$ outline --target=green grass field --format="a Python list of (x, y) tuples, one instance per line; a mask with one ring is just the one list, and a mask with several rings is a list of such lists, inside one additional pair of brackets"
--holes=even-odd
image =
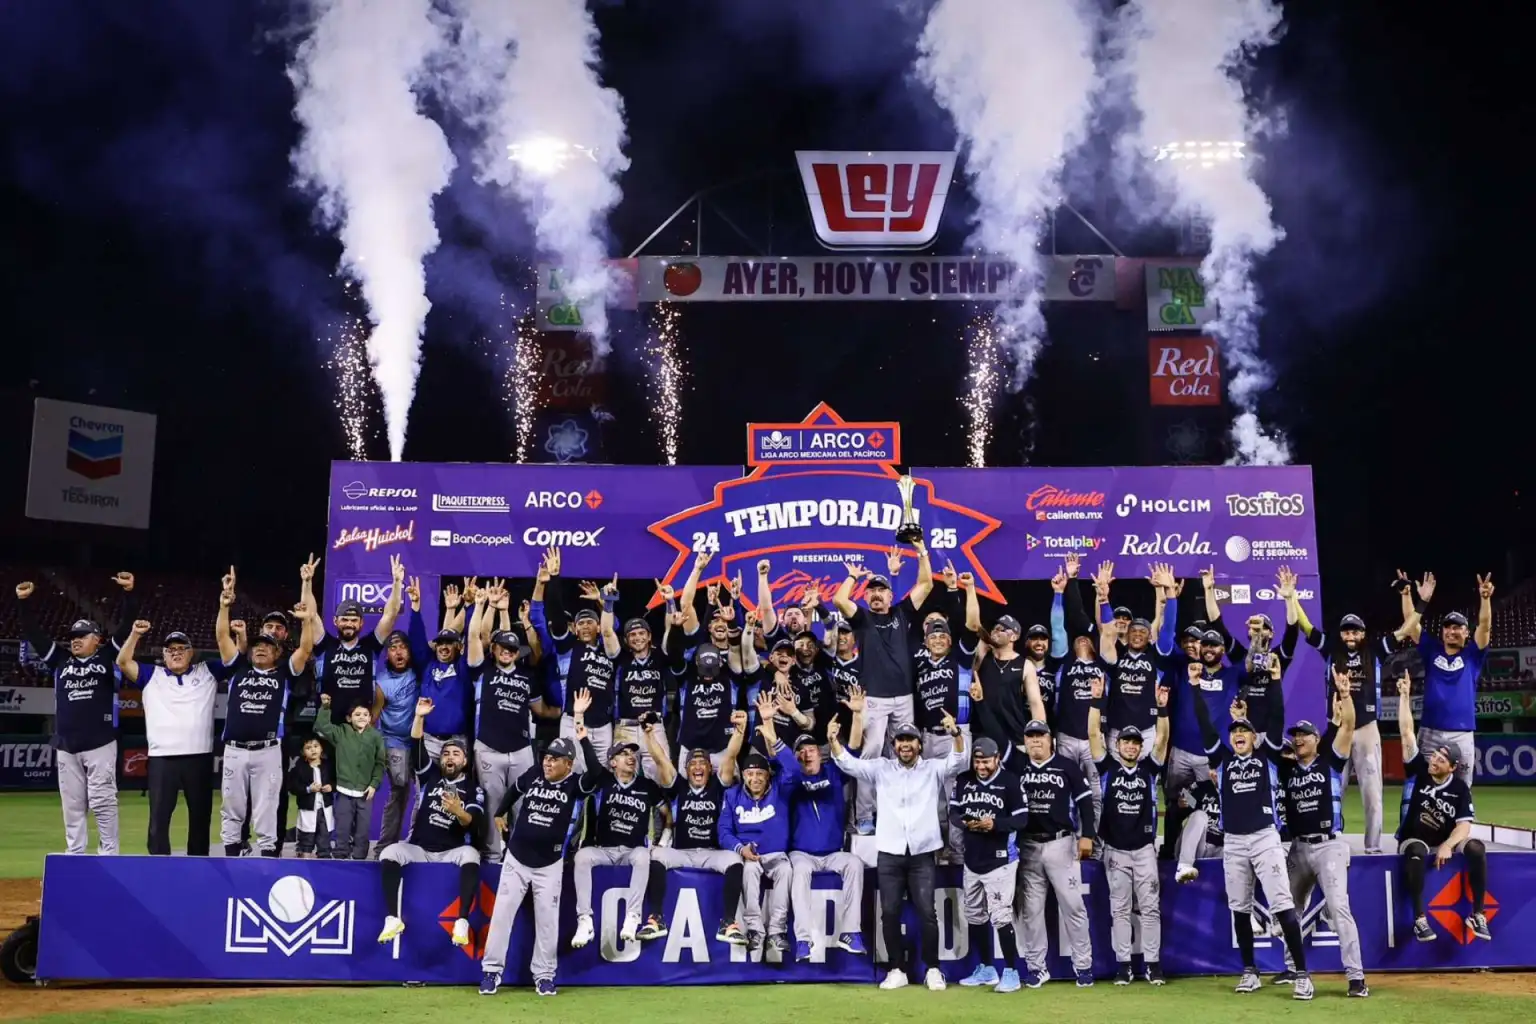
[[(1000, 1000), (993, 993), (952, 987), (943, 994), (915, 987), (889, 994), (868, 986), (843, 985), (613, 989), (565, 989), (557, 999), (537, 999), (523, 989), (505, 989), (494, 999), (481, 998), (471, 988), (402, 989), (391, 987), (226, 993), (215, 987), (190, 990), (65, 986), (33, 990), (0, 984), (0, 1021), (45, 1020), (52, 1024), (118, 1021), (207, 1022), (212, 1001), (223, 1024), (258, 1024), (303, 1020), (418, 1020), (438, 1013), (458, 1024), (535, 1021), (539, 1024), (591, 1024), (594, 1020), (621, 1019), (627, 1024), (671, 1024), (681, 1017), (732, 1024), (779, 1024), (799, 1020), (862, 1024), (939, 1021), (959, 1018), (979, 1024), (1017, 1020), (1023, 1014), (1059, 1019), (1123, 1019), (1151, 1024), (1185, 1024), (1249, 1013), (1280, 1020), (1346, 1012), (1359, 1024), (1440, 1020), (1506, 1022), (1536, 1013), (1536, 975), (1478, 974), (1400, 977), (1374, 976), (1370, 1000), (1345, 1002), (1342, 976), (1320, 976), (1314, 1004), (1295, 1003), (1287, 989), (1273, 987), (1241, 998), (1231, 992), (1233, 979), (1180, 979), (1159, 990), (1140, 984), (1122, 990), (1102, 981), (1086, 992), (1059, 982)], [(38, 878), (46, 852), (62, 846), (62, 829), (56, 793), (0, 794), (0, 878)], [(1536, 828), (1536, 793), (1527, 788), (1483, 787), (1476, 791), (1479, 819)], [(137, 792), (121, 796), (122, 852), (144, 853), (148, 802)], [(1398, 790), (1387, 790), (1387, 831), (1396, 826)], [(1346, 822), (1360, 822), (1359, 796), (1352, 790), (1346, 808)], [(185, 835), (184, 808), (172, 822), (173, 844)]]

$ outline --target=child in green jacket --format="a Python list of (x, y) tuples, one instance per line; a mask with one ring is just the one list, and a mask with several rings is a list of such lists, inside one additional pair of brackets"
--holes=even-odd
[(333, 855), (335, 859), (345, 859), (364, 860), (368, 857), (372, 799), (382, 780), (386, 764), (385, 742), (382, 734), (372, 727), (371, 708), (356, 705), (350, 712), (345, 726), (332, 723), (330, 711), (331, 695), (321, 694), (321, 707), (314, 723), (314, 733), (331, 744), (334, 752), (336, 840)]

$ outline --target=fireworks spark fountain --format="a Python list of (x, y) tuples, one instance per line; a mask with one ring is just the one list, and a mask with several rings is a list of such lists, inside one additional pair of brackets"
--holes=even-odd
[(675, 303), (661, 302), (656, 304), (651, 316), (647, 355), (652, 400), (650, 404), (652, 420), (657, 430), (666, 465), (675, 467), (678, 459), (682, 417), (681, 391), (686, 375), (679, 351), (680, 329), (680, 309)]
[(504, 375), (504, 395), (514, 418), (515, 449), (514, 454), (518, 463), (528, 462), (534, 438), (541, 367), (536, 314), (531, 308), (518, 319), (513, 342), (513, 353)]
[(368, 338), (370, 326), (365, 318), (359, 316), (343, 321), (332, 343), (332, 353), (324, 365), (327, 376), (336, 383), (337, 392), (333, 400), (340, 419), (349, 456), (354, 461), (367, 461), (369, 441), (378, 437), (372, 413), (376, 392), (368, 361)]
[(967, 419), (967, 448), (969, 465), (974, 468), (985, 468), (987, 449), (993, 434), (992, 410), (1003, 381), (1003, 340), (999, 337), (993, 309), (987, 308), (977, 312), (966, 325), (968, 362), (967, 389), (961, 400)]

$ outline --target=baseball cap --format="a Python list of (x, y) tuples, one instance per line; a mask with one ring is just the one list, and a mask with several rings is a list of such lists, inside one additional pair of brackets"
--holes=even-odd
[(707, 763), (711, 763), (709, 751), (703, 748), (691, 748), (687, 760), (689, 762), (696, 760), (702, 760)]
[(1133, 618), (1133, 614), (1128, 606), (1118, 606), (1113, 609), (1113, 617), (1129, 619)]
[(913, 738), (917, 739), (921, 739), (921, 733), (912, 723), (899, 723), (892, 732), (893, 739)]
[(1292, 736), (1303, 735), (1307, 735), (1316, 736), (1320, 735), (1316, 726), (1310, 720), (1300, 720), (1293, 725), (1288, 731), (1288, 735)]
[(889, 579), (883, 575), (875, 574), (870, 577), (866, 585), (866, 589), (875, 588), (879, 588), (890, 589), (891, 585)]
[(1018, 620), (1010, 614), (1005, 614), (999, 618), (994, 625), (994, 629), (1000, 628), (1013, 633), (1017, 634), (1021, 633), (1022, 628)]
[(846, 633), (852, 633), (853, 629), (850, 623), (845, 619), (839, 619), (834, 627), (838, 631)]
[(652, 632), (648, 622), (644, 618), (636, 617), (626, 621), (623, 628), (623, 633), (627, 635), (632, 632), (641, 631), (648, 633)]
[[(277, 638), (269, 634), (260, 633), (251, 638), (250, 643), (251, 648), (261, 643), (280, 649), (281, 645)], [(184, 633), (174, 632), (166, 636), (163, 646), (169, 646), (174, 643), (189, 643)]]
[(1364, 621), (1360, 616), (1353, 614), (1347, 614), (1342, 619), (1339, 626), (1339, 630), (1354, 629), (1364, 631), (1366, 628)]
[(72, 625), (70, 631), (70, 637), (78, 637), (90, 635), (104, 635), (102, 628), (94, 621), (86, 619), (78, 619)]
[(1143, 618), (1138, 617), (1130, 619), (1130, 628), (1142, 628), (1150, 631), (1151, 627), (1150, 621)]
[(1199, 641), (1203, 639), (1204, 631), (1196, 626), (1192, 625), (1185, 628), (1182, 632), (1181, 636), (1186, 639), (1193, 639)]
[(406, 632), (397, 629), (390, 632), (385, 639), (382, 647), (387, 648), (397, 643), (401, 644), (409, 648), (410, 644), (409, 638)]
[(1268, 615), (1263, 613), (1255, 613), (1248, 618), (1250, 622), (1257, 620), (1265, 628), (1273, 628), (1272, 621)]
[(1033, 624), (1027, 630), (1024, 635), (1025, 639), (1041, 638), (1050, 639), (1050, 632), (1043, 624)]
[(767, 771), (771, 771), (771, 762), (764, 756), (755, 750), (749, 754), (745, 760), (744, 768), (747, 770), (756, 769)]
[(1141, 730), (1135, 726), (1125, 726), (1120, 729), (1118, 735), (1118, 740), (1133, 740), (1139, 742), (1143, 740), (1143, 735)]
[(344, 617), (361, 617), (364, 612), (360, 603), (354, 600), (346, 600), (337, 605), (335, 612), (335, 617), (339, 618)]
[(639, 749), (638, 744), (631, 742), (616, 743), (608, 750), (608, 759), (610, 762), (616, 757), (624, 753), (638, 753)]
[(1252, 733), (1256, 733), (1256, 730), (1250, 721), (1245, 718), (1240, 718), (1232, 721), (1228, 729), (1229, 733), (1241, 730), (1245, 730)]
[(1444, 745), (1439, 745), (1429, 749), (1428, 754), (1438, 753), (1447, 759), (1452, 766), (1456, 766), (1459, 762), (1456, 753), (1451, 747)]
[[(174, 644), (181, 644), (192, 646), (191, 638), (184, 631), (172, 631), (165, 636), (162, 642), (162, 646), (170, 646)], [(263, 634), (259, 634), (252, 638), (252, 643), (261, 642), (268, 642), (277, 643), (274, 639)]]
[(288, 614), (280, 610), (275, 610), (267, 613), (261, 620), (262, 624), (273, 622), (281, 623), (286, 627), (291, 623)]
[(451, 746), (456, 747), (467, 754), (467, 748), (463, 742), (457, 738), (447, 738), (442, 741), (440, 749), (445, 750)]
[(794, 641), (787, 637), (782, 637), (775, 641), (771, 648), (770, 653), (776, 652), (780, 650), (794, 651)]
[(978, 757), (995, 757), (999, 756), (999, 748), (995, 741), (989, 737), (981, 736), (975, 741), (973, 749), (973, 756)]
[(591, 621), (596, 622), (600, 621), (598, 613), (588, 608), (584, 608), (576, 612), (573, 618), (573, 622)]
[(695, 668), (699, 677), (703, 679), (715, 679), (721, 672), (721, 655), (716, 647), (705, 645), (698, 648), (694, 655)]
[(796, 751), (806, 746), (819, 746), (814, 736), (808, 733), (802, 733), (794, 740), (793, 749)]
[(1462, 613), (1457, 611), (1453, 611), (1446, 614), (1443, 619), (1443, 625), (1452, 625), (1467, 626), (1469, 623), (1467, 617)]
[(519, 649), (521, 645), (518, 635), (511, 630), (497, 630), (492, 635), (490, 639), (491, 644), (514, 650)]
[(460, 643), (461, 637), (457, 630), (445, 628), (440, 631), (433, 639), (433, 644)]
[(947, 621), (937, 619), (925, 625), (924, 631), (925, 635), (939, 633), (947, 635), (952, 635)]
[(1213, 629), (1204, 631), (1201, 635), (1201, 642), (1203, 645), (1216, 646), (1225, 646), (1225, 640), (1221, 633)]
[(1026, 725), (1024, 729), (1024, 735), (1050, 735), (1050, 729), (1047, 723), (1041, 720), (1031, 720)]
[(564, 737), (557, 737), (546, 747), (545, 756), (549, 756), (559, 758), (574, 759), (575, 749), (570, 740)]

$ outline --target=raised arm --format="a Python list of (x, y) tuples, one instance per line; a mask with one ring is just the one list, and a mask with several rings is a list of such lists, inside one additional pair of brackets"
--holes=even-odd
[[(851, 717), (850, 732), (848, 738), (848, 747), (852, 750), (862, 750), (864, 735), (864, 722), (867, 700), (865, 692), (859, 684), (853, 684), (849, 689), (847, 698), (841, 702), (850, 709)], [(838, 724), (834, 714), (829, 720), (829, 731), (833, 724)]]
[(1165, 763), (1170, 737), (1170, 721), (1168, 717), (1167, 706), (1170, 696), (1170, 690), (1164, 686), (1157, 686), (1155, 693), (1157, 711), (1153, 755), (1154, 760), (1159, 764)]
[(740, 639), (739, 654), (741, 665), (741, 672), (745, 675), (750, 675), (758, 670), (760, 663), (754, 641), (754, 627), (756, 612), (746, 614)]
[(615, 572), (611, 581), (602, 588), (600, 595), (602, 607), (600, 618), (600, 629), (604, 650), (609, 658), (617, 658), (621, 651), (620, 641), (615, 629), (615, 610), (619, 597), (619, 590), (618, 586), (619, 574)]
[(648, 723), (643, 726), (643, 735), (646, 747), (656, 767), (658, 784), (664, 788), (670, 786), (675, 781), (677, 772), (669, 754), (663, 730), (659, 723)]
[(757, 562), (757, 578), (756, 609), (761, 616), (765, 635), (771, 635), (778, 626), (779, 620), (773, 601), (770, 577), (771, 568), (769, 560), (764, 559)]
[(1495, 589), (1490, 574), (1478, 577), (1478, 588), (1480, 601), (1477, 624), (1474, 633), (1474, 642), (1480, 650), (1486, 651), (1491, 639), (1492, 615), (1491, 599)]
[(1351, 755), (1353, 735), (1357, 724), (1354, 703), (1351, 697), (1351, 682), (1349, 673), (1335, 668), (1333, 672), (1336, 693), (1333, 699), (1333, 713), (1338, 723), (1333, 745), (1334, 752), (1340, 757), (1347, 758)]
[(1221, 620), (1221, 609), (1217, 598), (1215, 585), (1214, 566), (1200, 571), (1204, 592), (1204, 599), (1207, 621), (1214, 626)]
[(136, 657), (137, 646), (140, 638), (147, 633), (151, 626), (149, 622), (142, 620), (137, 620), (130, 624), (130, 631), (118, 651), (116, 665), (124, 680), (135, 685), (139, 680), (139, 669)]
[(484, 630), (486, 625), (486, 609), (489, 598), (486, 590), (479, 590), (474, 597), (473, 608), (468, 627), (466, 641), (466, 661), (469, 668), (477, 668), (485, 662), (486, 642)]
[(748, 715), (744, 710), (732, 711), (730, 718), (732, 732), (722, 758), (719, 774), (722, 784), (728, 787), (734, 785), (737, 779), (739, 757), (746, 740), (746, 734), (748, 723)]
[(1412, 760), (1418, 752), (1415, 723), (1413, 716), (1411, 697), (1411, 678), (1406, 669), (1397, 680), (1398, 708), (1398, 727), (1400, 738), (1402, 761), (1406, 763)]
[(390, 555), (390, 562), (392, 581), (392, 588), (374, 632), (376, 639), (382, 644), (393, 630), (403, 605), (405, 585), (405, 569), (399, 555)]
[(232, 663), (240, 653), (231, 634), (230, 623), (230, 609), (235, 599), (235, 570), (232, 565), (223, 580), (224, 585), (220, 593), (215, 626), (215, 638), (221, 659), (226, 664)]
[(1024, 693), (1032, 719), (1039, 721), (1045, 721), (1047, 716), (1036, 668), (1030, 660), (1025, 657), (1022, 672)]
[(919, 610), (933, 590), (933, 574), (930, 554), (923, 540), (919, 537), (912, 543), (917, 553), (917, 578), (909, 594), (909, 600), (914, 611)]
[(851, 623), (858, 611), (858, 607), (852, 599), (852, 592), (857, 582), (865, 576), (870, 575), (870, 571), (861, 565), (845, 563), (847, 574), (833, 596), (833, 604), (844, 618)]
[(683, 629), (686, 635), (692, 635), (697, 632), (700, 626), (696, 605), (696, 594), (704, 568), (707, 566), (713, 555), (707, 550), (701, 550), (696, 555), (692, 566), (683, 586), (680, 602), (684, 617)]
[(975, 584), (974, 576), (969, 572), (959, 575), (959, 583), (964, 595), (964, 623), (966, 630), (977, 636), (979, 641), (978, 647), (986, 645), (988, 642), (983, 630), (983, 626)]
[(112, 638), (115, 647), (120, 647), (126, 640), (130, 634), (133, 622), (137, 620), (137, 595), (134, 589), (135, 579), (131, 572), (117, 572), (111, 580), (122, 589), (122, 598), (119, 610), (117, 628)]
[(1092, 759), (1097, 762), (1103, 759), (1106, 753), (1106, 748), (1102, 730), (1101, 713), (1099, 704), (1104, 694), (1104, 681), (1102, 675), (1094, 680), (1091, 689), (1093, 703), (1089, 704), (1087, 721), (1088, 737)]

